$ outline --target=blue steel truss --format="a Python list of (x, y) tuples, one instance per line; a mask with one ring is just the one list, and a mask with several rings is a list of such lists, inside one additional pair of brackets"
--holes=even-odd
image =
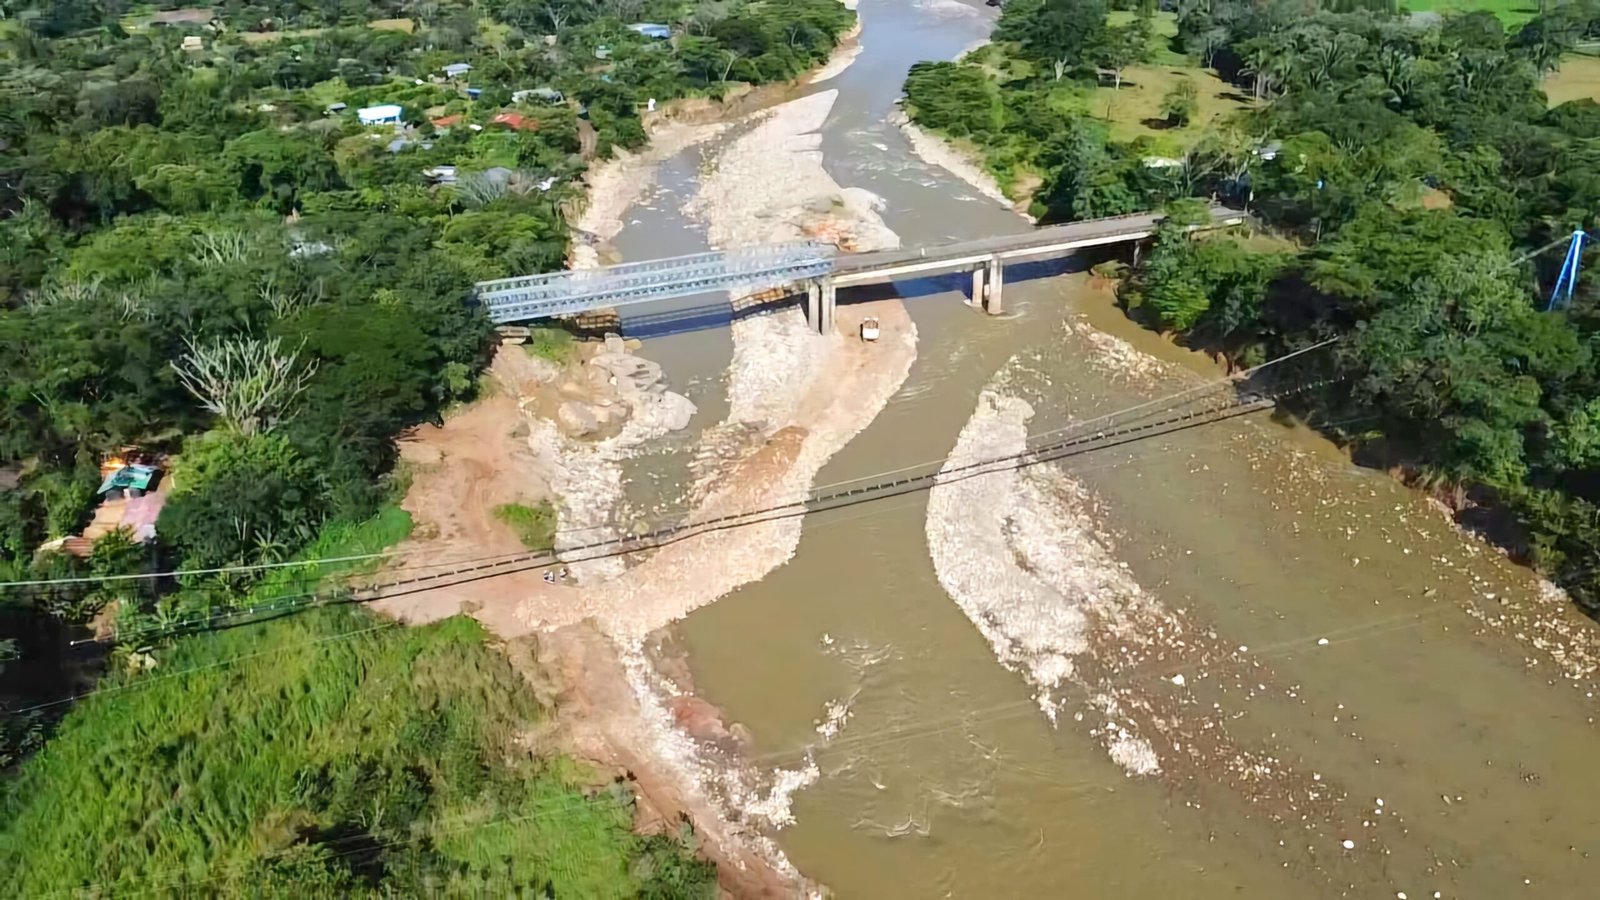
[(725, 290), (757, 291), (826, 274), (834, 267), (830, 246), (815, 241), (743, 248), (599, 268), (493, 280), (476, 284), (477, 298), (487, 306), (491, 318), (497, 325)]

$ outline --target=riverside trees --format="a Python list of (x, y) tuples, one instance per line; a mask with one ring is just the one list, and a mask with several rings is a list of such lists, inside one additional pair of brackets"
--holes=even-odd
[[(1557, 261), (1534, 253), (1577, 228), (1593, 229), (1600, 198), (1592, 140), (1600, 131), (1593, 101), (1579, 100), (1549, 110), (1539, 82), (1578, 40), (1600, 32), (1600, 4), (1574, 3), (1555, 7), (1510, 33), (1486, 12), (1454, 15), (1432, 23), (1391, 15), (1384, 3), (1364, 12), (1306, 12), (1303, 4), (1214, 1), (1181, 5), (1173, 47), (1211, 65), (1242, 94), (1260, 99), (1252, 109), (1210, 127), (1174, 162), (1146, 159), (1150, 146), (1110, 141), (1102, 124), (1060, 102), (1061, 90), (1044, 71), (995, 64), (998, 56), (1025, 62), (1052, 29), (1033, 34), (1048, 3), (1020, 4), (999, 32), (1015, 43), (993, 50), (985, 71), (969, 65), (915, 73), (907, 94), (920, 120), (933, 78), (965, 86), (928, 123), (956, 134), (961, 127), (995, 159), (1014, 160), (1041, 176), (1034, 210), (1057, 219), (1082, 218), (1210, 194), (1249, 207), (1294, 243), (1266, 254), (1230, 238), (1193, 240), (1178, 227), (1180, 212), (1124, 288), (1124, 300), (1140, 315), (1247, 364), (1333, 337), (1340, 341), (1325, 363), (1331, 386), (1306, 400), (1337, 435), (1387, 464), (1402, 464), (1431, 480), (1465, 485), (1510, 517), (1509, 540), (1592, 610), (1600, 609), (1600, 463), (1591, 451), (1600, 365), (1592, 350), (1600, 333), (1595, 290), (1583, 284), (1571, 309), (1546, 314), (1538, 288), (1549, 285)], [(1046, 135), (1032, 139), (1013, 117), (984, 128), (970, 127), (981, 119), (1042, 111), (1055, 118)]]
[[(317, 551), (319, 537), (373, 518), (404, 480), (395, 473), (394, 435), (473, 395), (491, 345), (489, 323), (470, 295), (475, 280), (561, 267), (579, 179), (592, 158), (646, 139), (639, 115), (650, 100), (726, 91), (730, 82), (790, 78), (825, 58), (854, 16), (834, 0), (756, 2), (537, 0), (226, 5), (151, 13), (88, 0), (0, 0), (0, 370), (0, 581), (279, 562)], [(0, 593), (0, 765), (40, 746), (47, 714), (68, 706), (14, 712), (88, 683), (57, 684), (46, 677), (67, 626), (114, 605), (118, 625), (135, 628), (251, 602), (266, 588), (252, 575), (161, 581), (162, 591), (77, 586)], [(38, 551), (42, 542), (78, 531), (96, 502), (100, 460), (128, 445), (175, 456), (156, 546), (132, 553), (112, 539), (87, 559)], [(352, 111), (372, 104), (399, 104), (407, 128), (363, 128)], [(542, 886), (535, 878), (450, 887), (454, 893), (512, 893)], [(517, 105), (526, 128), (493, 124), (516, 90), (544, 90)], [(675, 24), (671, 40), (649, 38), (626, 27), (642, 20)], [(343, 887), (336, 853), (329, 882), (303, 868), (303, 886)], [(738, 62), (711, 74), (698, 60), (735, 49)], [(452, 185), (426, 174), (448, 165), (461, 175)], [(442, 73), (457, 61), (472, 66), (464, 82)], [(685, 895), (697, 895), (706, 880), (699, 872)], [(134, 722), (158, 733), (159, 719)], [(160, 710), (127, 708), (133, 718)]]

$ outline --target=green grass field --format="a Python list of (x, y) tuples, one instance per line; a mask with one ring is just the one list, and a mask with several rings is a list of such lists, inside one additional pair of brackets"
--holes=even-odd
[[(1107, 120), (1113, 141), (1130, 142), (1144, 137), (1152, 141), (1152, 155), (1179, 156), (1205, 132), (1207, 126), (1219, 118), (1248, 105), (1249, 100), (1234, 88), (1171, 46), (1178, 29), (1175, 14), (1161, 11), (1153, 19), (1149, 62), (1126, 69), (1120, 90), (1109, 85), (1052, 99), (1060, 108), (1087, 113)], [(1184, 78), (1194, 81), (1198, 94), (1198, 109), (1189, 124), (1181, 128), (1169, 128), (1161, 120), (1161, 99)], [(1107, 19), (1112, 26), (1131, 22), (1135, 13), (1115, 10)]]
[(563, 365), (575, 360), (580, 351), (577, 341), (572, 333), (562, 328), (549, 326), (534, 326), (531, 330), (529, 342), (523, 345), (526, 353)]
[[(1214, 120), (1250, 105), (1248, 98), (1210, 71), (1191, 66), (1136, 66), (1125, 70), (1123, 85), (1119, 90), (1105, 85), (1065, 102), (1078, 104), (1077, 109), (1107, 120), (1113, 141), (1128, 142), (1141, 138), (1151, 139), (1153, 156), (1179, 156), (1197, 140)], [(1162, 97), (1184, 78), (1196, 84), (1198, 104), (1196, 113), (1188, 124), (1181, 128), (1169, 128), (1160, 120)]]
[(1491, 12), (1508, 26), (1519, 25), (1538, 15), (1539, 11), (1537, 0), (1404, 0), (1403, 8), (1412, 12), (1436, 11), (1441, 13), (1483, 11)]

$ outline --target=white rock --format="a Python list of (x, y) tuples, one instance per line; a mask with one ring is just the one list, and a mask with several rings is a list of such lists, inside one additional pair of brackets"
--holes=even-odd
[(1317, 642), (1318, 646), (1326, 646), (1330, 643), (1329, 639), (1325, 638), (1319, 638)]
[(1184, 675), (1180, 673), (1175, 675), (1170, 679), (1173, 684), (1177, 686), (1184, 686), (1186, 681)]
[(573, 437), (587, 436), (598, 430), (599, 422), (593, 411), (585, 404), (570, 401), (562, 404), (557, 411), (557, 419), (563, 430)]
[(1347, 850), (1353, 850), (1356, 845), (1354, 841), (1350, 839), (1346, 839), (1342, 842), (1342, 846)]

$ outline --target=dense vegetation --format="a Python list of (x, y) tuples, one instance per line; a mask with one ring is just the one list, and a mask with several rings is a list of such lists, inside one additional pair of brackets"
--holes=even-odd
[(541, 709), (518, 686), (518, 677), (468, 618), (412, 630), (384, 625), (354, 611), (329, 609), (260, 626), (183, 641), (151, 675), (112, 679), (80, 707), (11, 787), (0, 807), (0, 882), (7, 897), (43, 896), (57, 892), (267, 897), (404, 896), (708, 897), (714, 894), (711, 867), (688, 856), (673, 836), (640, 837), (632, 832), (631, 793), (623, 786), (602, 785), (570, 763), (533, 754)]
[[(1256, 100), (1253, 108), (1214, 124), (1176, 160), (1149, 160), (1140, 146), (1107, 143), (1102, 123), (1039, 102), (1055, 74), (1087, 73), (1105, 61), (1104, 13), (1096, 0), (1017, 0), (1005, 7), (999, 55), (1034, 66), (932, 65), (915, 71), (907, 91), (919, 119), (948, 133), (972, 136), (984, 149), (1007, 148), (1044, 176), (1036, 207), (1047, 216), (1066, 220), (1160, 206), (1181, 197), (1214, 197), (1249, 207), (1287, 241), (1269, 253), (1236, 239), (1192, 240), (1177, 214), (1123, 291), (1132, 312), (1246, 364), (1336, 337), (1332, 350), (1315, 358), (1333, 384), (1304, 400), (1307, 412), (1376, 463), (1401, 466), (1432, 482), (1460, 486), (1481, 504), (1470, 513), (1562, 583), (1590, 610), (1600, 609), (1600, 337), (1595, 292), (1585, 284), (1568, 308), (1545, 311), (1561, 250), (1538, 253), (1576, 228), (1593, 229), (1600, 198), (1600, 104), (1584, 98), (1549, 109), (1539, 86), (1577, 42), (1600, 33), (1600, 6), (1586, 2), (1555, 6), (1510, 33), (1488, 12), (1420, 20), (1316, 3), (1183, 0), (1173, 46)], [(1053, 56), (1061, 65), (1047, 72), (1036, 64)]]
[[(0, 581), (238, 566), (311, 556), (377, 513), (401, 485), (392, 437), (473, 394), (491, 346), (489, 321), (471, 300), (474, 281), (561, 266), (581, 176), (591, 161), (646, 140), (641, 115), (654, 102), (795, 76), (827, 56), (854, 16), (834, 0), (477, 0), (230, 4), (186, 9), (169, 0), (138, 8), (102, 0), (0, 0), (0, 443)], [(282, 701), (271, 668), (245, 666), (229, 676), (230, 705), (180, 686), (108, 695), (66, 721), (61, 745), (22, 768), (8, 838), (37, 848), (28, 873), (6, 866), (14, 885), (32, 888), (109, 880), (121, 887), (170, 869), (314, 894), (347, 882), (401, 894), (422, 883), (489, 895), (541, 890), (567, 876), (477, 858), (429, 830), (459, 812), (521, 810), (506, 794), (523, 769), (460, 786), (432, 781), (433, 749), (414, 734), (375, 755), (304, 729), (325, 724), (295, 708), (241, 723), (256, 695), (268, 706)], [(325, 568), (265, 580), (242, 574), (0, 590), (0, 766), (10, 766), (43, 744), (57, 707), (34, 702), (90, 685), (96, 670), (57, 659), (69, 629), (99, 615), (126, 630), (159, 628), (197, 614), (299, 594), (330, 574)], [(39, 548), (82, 529), (95, 509), (102, 461), (131, 447), (164, 460), (169, 494), (150, 544), (113, 532), (84, 557)], [(351, 830), (362, 817), (351, 791), (390, 791), (396, 799), (352, 844), (424, 837), (435, 843), (381, 868), (344, 873), (341, 854), (319, 855), (317, 834)], [(306, 685), (335, 672), (351, 676), (328, 687), (332, 711), (364, 688), (361, 677), (424, 652), (468, 651), (460, 630), (448, 637), (376, 637)], [(248, 803), (221, 802), (207, 784), (262, 774), (229, 769), (227, 722), (283, 741), (252, 745), (271, 774)], [(253, 639), (244, 635), (157, 645), (161, 666), (244, 652)], [(162, 714), (192, 706), (221, 718), (169, 742)], [(330, 615), (272, 628), (269, 642), (349, 623)], [(405, 125), (363, 126), (357, 108), (396, 103)], [(172, 830), (170, 847), (122, 828), (154, 816)], [(130, 770), (77, 770), (109, 746)], [(399, 728), (435, 729), (426, 705), (416, 721), (392, 719)], [(664, 23), (671, 37), (647, 37), (629, 24)], [(295, 846), (281, 866), (257, 850)], [(107, 777), (72, 797), (65, 786)], [(103, 792), (128, 794), (96, 811)], [(139, 772), (192, 761), (193, 770)], [(522, 852), (535, 833), (512, 830)], [(49, 852), (106, 844), (51, 860)]]

